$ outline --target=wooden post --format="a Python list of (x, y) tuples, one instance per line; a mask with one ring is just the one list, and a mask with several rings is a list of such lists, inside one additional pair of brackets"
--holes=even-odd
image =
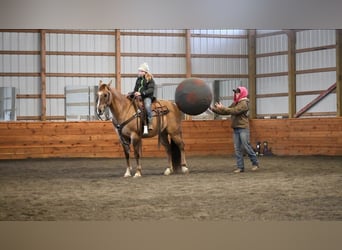
[[(214, 102), (218, 102), (220, 101), (219, 96), (220, 98), (220, 80), (214, 80), (213, 87), (213, 102), (216, 103)], [(219, 116), (220, 115), (214, 114), (214, 119), (217, 119)]]
[(187, 28), (185, 37), (186, 41), (186, 78), (187, 78), (191, 77), (192, 73), (191, 55), (191, 31), (188, 29)]
[(289, 30), (287, 31), (288, 41), (288, 103), (288, 108), (289, 108), (288, 112), (289, 118), (293, 118), (295, 116), (296, 112), (296, 32), (293, 30)]
[(40, 74), (41, 80), (41, 121), (46, 121), (46, 31), (44, 30), (40, 30), (40, 43), (41, 47), (40, 56), (41, 70)]
[(337, 29), (339, 30), (336, 30), (336, 92), (337, 112), (336, 116), (341, 117), (342, 115), (342, 31), (341, 29)]
[[(185, 32), (186, 50), (185, 52), (186, 56), (186, 78), (190, 78), (192, 76), (192, 72), (191, 55), (191, 31), (188, 29), (186, 29)], [(185, 115), (185, 120), (192, 120), (192, 116), (190, 115)]]
[(121, 44), (120, 31), (121, 30), (117, 29), (115, 31), (115, 70), (116, 84), (115, 86), (118, 91), (121, 92)]
[(252, 119), (256, 118), (256, 30), (248, 30), (248, 65), (249, 85), (249, 89), (250, 109), (250, 118)]

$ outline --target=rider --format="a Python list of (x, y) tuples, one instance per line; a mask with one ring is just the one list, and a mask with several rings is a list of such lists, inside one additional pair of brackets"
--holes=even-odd
[(139, 66), (138, 71), (138, 75), (135, 86), (134, 91), (134, 96), (141, 96), (144, 102), (144, 106), (146, 110), (148, 123), (148, 129), (151, 130), (153, 129), (152, 124), (152, 113), (151, 106), (154, 93), (155, 83), (153, 76), (150, 71), (147, 63), (144, 63)]

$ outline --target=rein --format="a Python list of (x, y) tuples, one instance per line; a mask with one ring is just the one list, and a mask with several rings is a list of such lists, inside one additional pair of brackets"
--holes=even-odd
[[(125, 139), (122, 133), (123, 128), (130, 122), (140, 116), (141, 111), (134, 106), (136, 113), (133, 115), (129, 118), (120, 124), (115, 117), (114, 115), (112, 118), (112, 122), (113, 126), (117, 129), (118, 133), (121, 143), (125, 145), (125, 146), (129, 146), (130, 143)], [(134, 100), (133, 100), (127, 109), (128, 111), (133, 104), (134, 104)], [(107, 105), (109, 105), (111, 104), (112, 96), (109, 97), (111, 97)], [(138, 125), (138, 119), (137, 121), (137, 127)], [(110, 90), (109, 92), (111, 93)]]
[(128, 123), (140, 116), (140, 110), (138, 110), (135, 114), (128, 119), (126, 120), (122, 123), (121, 124), (117, 122), (117, 121), (114, 116), (112, 119), (112, 122), (115, 128), (117, 129), (119, 136), (121, 142), (126, 145), (129, 145), (129, 142), (123, 137), (122, 130)]

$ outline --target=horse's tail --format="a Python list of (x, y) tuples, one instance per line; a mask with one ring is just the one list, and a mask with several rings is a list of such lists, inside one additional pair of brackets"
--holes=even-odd
[(177, 171), (181, 166), (181, 153), (179, 148), (177, 144), (171, 139), (171, 150), (172, 164), (175, 171)]

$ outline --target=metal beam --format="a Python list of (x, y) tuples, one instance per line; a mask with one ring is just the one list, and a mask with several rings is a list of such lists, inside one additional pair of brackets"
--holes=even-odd
[(321, 94), (308, 104), (295, 114), (295, 118), (297, 118), (299, 117), (316, 104), (320, 101), (326, 96), (334, 90), (335, 90), (336, 86), (336, 83), (332, 84), (327, 90), (323, 91)]

